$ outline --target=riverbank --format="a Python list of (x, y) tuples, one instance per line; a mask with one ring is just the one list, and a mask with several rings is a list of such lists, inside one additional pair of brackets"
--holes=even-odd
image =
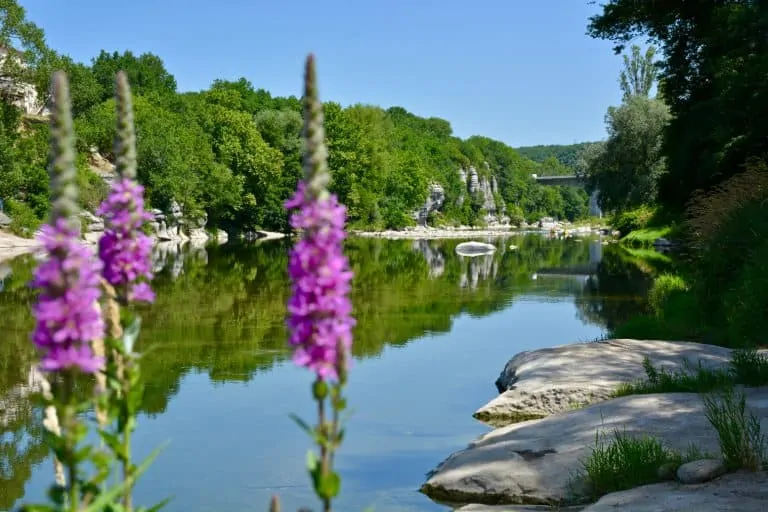
[(576, 225), (568, 223), (552, 222), (538, 225), (518, 227), (506, 225), (482, 227), (477, 228), (464, 226), (454, 227), (437, 227), (423, 226), (411, 227), (400, 230), (367, 231), (361, 230), (350, 230), (350, 235), (360, 237), (394, 239), (452, 239), (480, 237), (502, 237), (530, 233), (546, 233), (561, 236), (587, 236), (595, 234), (610, 234), (612, 230), (606, 225)]
[[(753, 425), (768, 424), (768, 352), (740, 352), (721, 347), (688, 342), (643, 341), (626, 339), (572, 344), (520, 353), (507, 362), (495, 384), (501, 394), (476, 412), (475, 417), (498, 427), (474, 441), (465, 449), (451, 455), (432, 472), (420, 490), (435, 500), (470, 505), (463, 510), (495, 510), (487, 505), (579, 506), (590, 512), (610, 510), (609, 504), (634, 510), (681, 511), (701, 502), (717, 509), (761, 510), (764, 502), (750, 498), (760, 494), (768, 478), (759, 471), (746, 480), (722, 475), (739, 470), (759, 470), (764, 462), (765, 440)], [(726, 392), (733, 384), (754, 386), (746, 389), (742, 398)]]
[(6, 261), (35, 251), (41, 245), (36, 240), (19, 237), (8, 232), (0, 230), (0, 262)]

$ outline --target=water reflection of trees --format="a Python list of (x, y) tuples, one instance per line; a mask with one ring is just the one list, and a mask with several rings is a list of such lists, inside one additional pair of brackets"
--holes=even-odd
[[(357, 319), (354, 354), (358, 359), (378, 355), (386, 345), (402, 345), (425, 334), (447, 332), (458, 315), (484, 316), (507, 307), (520, 295), (574, 296), (583, 319), (610, 328), (643, 305), (638, 295), (647, 285), (647, 276), (607, 246), (595, 280), (561, 278), (533, 279), (541, 268), (569, 268), (589, 263), (589, 243), (533, 236), (488, 240), (498, 248), (492, 255), (470, 258), (455, 255), (456, 240), (414, 241), (350, 240), (346, 248), (355, 273), (352, 298)], [(162, 413), (178, 390), (183, 376), (191, 371), (206, 372), (213, 381), (245, 381), (287, 358), (284, 323), (285, 306), (290, 290), (286, 274), (287, 243), (276, 242), (255, 247), (236, 246), (180, 251), (175, 245), (160, 245), (155, 252), (157, 303), (143, 311), (144, 323), (141, 341), (143, 348), (151, 347), (154, 355), (143, 362), (147, 385), (143, 410), (150, 414)], [(9, 508), (21, 495), (32, 468), (47, 456), (38, 422), (23, 386), (30, 388), (30, 369), (34, 355), (28, 336), (33, 323), (28, 310), (34, 295), (26, 285), (31, 276), (32, 258), (15, 261), (0, 294), (0, 309), (5, 339), (0, 346), (0, 402), (0, 407), (14, 407), (16, 412), (0, 424), (4, 434), (0, 448), (0, 509)]]

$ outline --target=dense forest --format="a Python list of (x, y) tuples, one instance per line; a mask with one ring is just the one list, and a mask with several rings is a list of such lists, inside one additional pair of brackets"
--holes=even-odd
[[(215, 80), (207, 91), (179, 92), (175, 78), (165, 67), (161, 57), (148, 53), (102, 51), (87, 64), (75, 61), (46, 46), (43, 31), (25, 18), (24, 9), (14, 2), (6, 2), (0, 43), (18, 58), (4, 60), (2, 73), (20, 83), (32, 83), (42, 99), (47, 96), (51, 71), (65, 69), (70, 79), (78, 147), (83, 206), (92, 209), (105, 194), (104, 182), (92, 171), (95, 155), (111, 159), (114, 124), (113, 80), (116, 70), (125, 69), (132, 85), (137, 125), (140, 181), (146, 186), (150, 204), (163, 210), (176, 200), (190, 219), (206, 217), (209, 226), (237, 232), (254, 229), (287, 230), (287, 218), (282, 203), (294, 189), (301, 172), (300, 157), (301, 103), (297, 97), (275, 97), (246, 80)], [(508, 216), (514, 224), (546, 215), (573, 220), (586, 214), (586, 193), (576, 188), (539, 186), (529, 175), (563, 173), (562, 166), (533, 162), (502, 142), (477, 135), (464, 140), (454, 136), (449, 121), (437, 118), (422, 118), (401, 107), (382, 108), (363, 104), (344, 106), (328, 100), (325, 110), (333, 190), (348, 207), (350, 226), (360, 229), (400, 228), (414, 223), (413, 213), (424, 205), (431, 184), (439, 184), (444, 196), (439, 209), (429, 212), (430, 223), (476, 225)], [(47, 213), (46, 145), (48, 128), (43, 115), (24, 115), (10, 104), (7, 89), (0, 113), (0, 196), (17, 229), (36, 225)]]

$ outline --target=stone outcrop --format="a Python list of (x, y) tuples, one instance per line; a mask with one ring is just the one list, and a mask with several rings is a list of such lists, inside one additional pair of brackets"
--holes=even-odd
[[(717, 434), (707, 419), (700, 396), (693, 393), (671, 393), (623, 397), (538, 420), (531, 420), (496, 429), (472, 442), (466, 449), (456, 452), (438, 466), (422, 487), (422, 492), (437, 500), (456, 503), (553, 505), (581, 502), (583, 490), (583, 461), (591, 454), (597, 434), (603, 439), (617, 430), (629, 436), (653, 436), (671, 449), (684, 453), (691, 443), (706, 453), (719, 453), (720, 449)], [(747, 405), (761, 420), (763, 429), (768, 428), (768, 388), (746, 389)]]
[[(184, 242), (189, 241), (194, 244), (198, 245), (213, 241), (221, 244), (227, 242), (227, 234), (220, 230), (214, 235), (210, 235), (205, 228), (208, 220), (206, 214), (199, 218), (192, 219), (187, 217), (178, 202), (173, 200), (167, 212), (159, 209), (154, 209), (150, 211), (153, 217), (150, 226), (153, 238), (160, 242)], [(114, 164), (98, 152), (98, 148), (92, 147), (88, 159), (89, 168), (103, 180), (107, 185), (111, 185), (117, 177)], [(85, 239), (98, 239), (103, 228), (103, 223), (100, 229), (89, 230), (84, 224)]]
[(0, 94), (4, 99), (20, 109), (23, 114), (29, 115), (46, 116), (50, 113), (45, 104), (45, 101), (40, 98), (35, 87), (29, 83), (22, 82), (10, 76), (3, 71), (6, 61), (9, 57), (14, 60), (16, 65), (26, 69), (25, 63), (19, 57), (20, 53), (13, 49), (9, 49), (5, 47), (0, 47)]
[(620, 339), (565, 345), (521, 353), (512, 358), (505, 366), (495, 384), (501, 394), (476, 412), (476, 418), (494, 425), (501, 425), (517, 421), (538, 418), (569, 410), (574, 407), (610, 398), (619, 384), (644, 379), (643, 360), (646, 356), (655, 367), (670, 370), (681, 369), (686, 361), (695, 366), (699, 364), (706, 368), (724, 367), (730, 360), (733, 351), (727, 348), (688, 342), (677, 342)]
[[(497, 178), (492, 173), (488, 164), (484, 163), (485, 172), (480, 174), (473, 165), (466, 169), (458, 168), (458, 176), (463, 188), (456, 199), (456, 203), (461, 207), (468, 196), (474, 197), (481, 202), (484, 222), (491, 225), (502, 224), (507, 225), (511, 220), (505, 215), (505, 209), (499, 212), (496, 206), (495, 196), (499, 191)], [(439, 211), (445, 203), (445, 192), (442, 185), (434, 183), (429, 186), (427, 197), (423, 206), (414, 212), (412, 216), (420, 226), (425, 226), (429, 214), (434, 211)]]
[(427, 196), (422, 207), (415, 211), (412, 216), (419, 226), (426, 226), (429, 214), (433, 212), (438, 211), (443, 207), (445, 200), (445, 192), (443, 187), (440, 184), (434, 183), (429, 185)]

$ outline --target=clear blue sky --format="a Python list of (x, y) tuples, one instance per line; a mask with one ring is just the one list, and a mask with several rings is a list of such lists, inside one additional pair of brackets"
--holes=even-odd
[(621, 101), (617, 79), (622, 59), (612, 53), (610, 43), (585, 36), (587, 18), (599, 9), (583, 0), (391, 0), (374, 2), (370, 0), (151, 0), (106, 1), (102, 0), (20, 0), (30, 19), (45, 30), (50, 47), (86, 63), (102, 49), (159, 54), (183, 91), (205, 89), (215, 78), (236, 79), (242, 76), (276, 95), (300, 94), (303, 57), (311, 51), (317, 55), (321, 97), (344, 104), (367, 103), (385, 107), (399, 105), (421, 116), (436, 116), (450, 121), (457, 136), (466, 137), (475, 134), (489, 136), (514, 146), (598, 140), (605, 137), (603, 117), (608, 106)]

